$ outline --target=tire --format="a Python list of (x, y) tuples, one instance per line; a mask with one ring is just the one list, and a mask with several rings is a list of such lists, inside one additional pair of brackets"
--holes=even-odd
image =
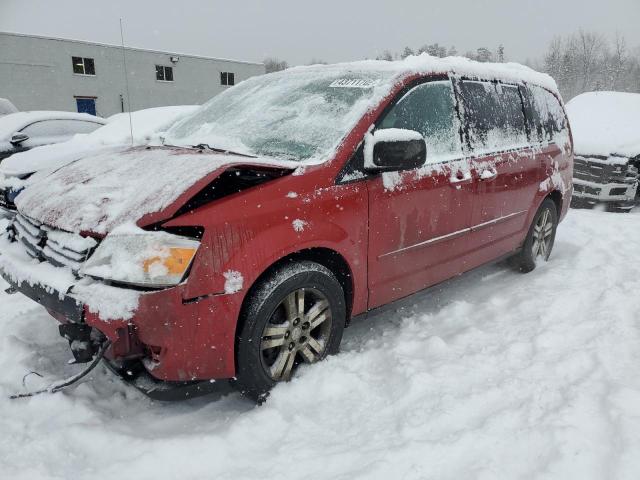
[[(535, 269), (539, 261), (547, 262), (553, 248), (558, 222), (558, 212), (555, 204), (550, 198), (546, 198), (536, 213), (521, 250), (512, 260), (512, 264), (515, 268), (524, 273), (528, 273)], [(542, 242), (539, 241), (539, 230), (546, 232)]]
[(301, 363), (315, 363), (322, 360), (328, 355), (338, 353), (346, 320), (345, 296), (342, 287), (333, 273), (325, 267), (315, 262), (303, 261), (279, 267), (253, 287), (242, 311), (236, 351), (237, 372), (234, 385), (242, 394), (262, 403), (272, 388), (279, 382), (288, 381)]

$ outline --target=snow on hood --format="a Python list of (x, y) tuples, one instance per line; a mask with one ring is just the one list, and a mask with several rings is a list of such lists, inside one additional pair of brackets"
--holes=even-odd
[(164, 211), (178, 200), (180, 196), (193, 187), (202, 188), (231, 165), (265, 165), (293, 169), (299, 165), (295, 162), (290, 162), (258, 159), (181, 149), (157, 147), (137, 147), (130, 149), (114, 150), (79, 160), (30, 185), (16, 200), (17, 209), (27, 216), (51, 226), (70, 232), (93, 232), (97, 234), (105, 234), (121, 224), (138, 222), (146, 215)]
[(596, 155), (600, 156), (621, 155), (627, 157), (633, 157), (640, 154), (640, 130), (638, 126), (640, 119), (640, 94), (617, 92), (588, 92), (577, 96), (566, 104), (566, 108), (571, 126), (576, 154), (583, 155)]
[[(128, 113), (121, 113), (108, 118), (108, 124), (89, 134), (75, 136), (67, 142), (39, 147), (23, 152), (15, 154), (3, 161), (0, 165), (0, 173), (6, 177), (21, 177), (44, 169), (54, 170), (83, 157), (105, 146), (116, 145), (131, 145), (131, 133)], [(160, 135), (178, 119), (197, 110), (200, 106), (172, 106), (153, 108), (132, 112), (131, 117), (134, 145), (144, 145), (159, 139)]]

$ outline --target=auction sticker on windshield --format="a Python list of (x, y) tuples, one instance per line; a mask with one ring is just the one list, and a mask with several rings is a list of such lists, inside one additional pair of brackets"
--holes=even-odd
[(380, 80), (360, 79), (353, 79), (344, 78), (335, 80), (328, 86), (335, 88), (371, 88), (378, 84)]

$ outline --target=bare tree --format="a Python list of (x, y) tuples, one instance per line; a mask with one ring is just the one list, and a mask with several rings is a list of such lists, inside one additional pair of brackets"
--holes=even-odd
[(493, 56), (492, 52), (488, 49), (484, 47), (481, 47), (477, 49), (476, 60), (480, 62), (488, 62), (492, 61), (493, 57)]
[(288, 64), (286, 61), (273, 57), (268, 57), (263, 62), (265, 66), (266, 73), (271, 73), (284, 70), (288, 68)]
[(376, 59), (379, 60), (392, 61), (393, 59), (393, 55), (389, 50), (385, 50), (382, 54), (377, 56)]
[(582, 68), (582, 90), (586, 91), (594, 85), (598, 81), (594, 78), (596, 73), (596, 66), (600, 61), (606, 47), (606, 43), (604, 39), (600, 34), (592, 32), (587, 32), (580, 30), (578, 34), (578, 49), (579, 61)]
[(447, 51), (446, 47), (442, 46), (437, 43), (432, 44), (424, 45), (417, 52), (422, 53), (426, 52), (426, 53), (432, 56), (439, 57), (443, 57), (447, 56)]
[(620, 87), (620, 81), (625, 72), (628, 61), (628, 55), (625, 37), (616, 32), (614, 47), (611, 59), (611, 82), (614, 90), (618, 90)]
[(414, 52), (410, 47), (406, 46), (403, 51), (401, 55), (401, 58), (404, 59), (410, 56), (414, 55)]
[(630, 51), (624, 37), (618, 34), (611, 43), (601, 34), (582, 30), (564, 38), (558, 37), (554, 38), (549, 45), (543, 61), (543, 70), (551, 75), (556, 81), (564, 98), (568, 100), (583, 92), (603, 89), (636, 92), (640, 92), (640, 80), (637, 76), (640, 72), (640, 48)]

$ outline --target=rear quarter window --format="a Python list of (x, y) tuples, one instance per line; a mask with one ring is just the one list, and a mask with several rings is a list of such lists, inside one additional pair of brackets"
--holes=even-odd
[(545, 89), (541, 87), (533, 85), (528, 85), (524, 90), (527, 102), (527, 109), (532, 137), (532, 141), (563, 143), (568, 140), (568, 122), (563, 108), (557, 97)]
[(487, 153), (526, 146), (528, 142), (524, 109), (518, 86), (490, 82), (476, 81), (461, 81), (459, 85), (464, 123), (464, 129), (468, 144), (474, 153)]

